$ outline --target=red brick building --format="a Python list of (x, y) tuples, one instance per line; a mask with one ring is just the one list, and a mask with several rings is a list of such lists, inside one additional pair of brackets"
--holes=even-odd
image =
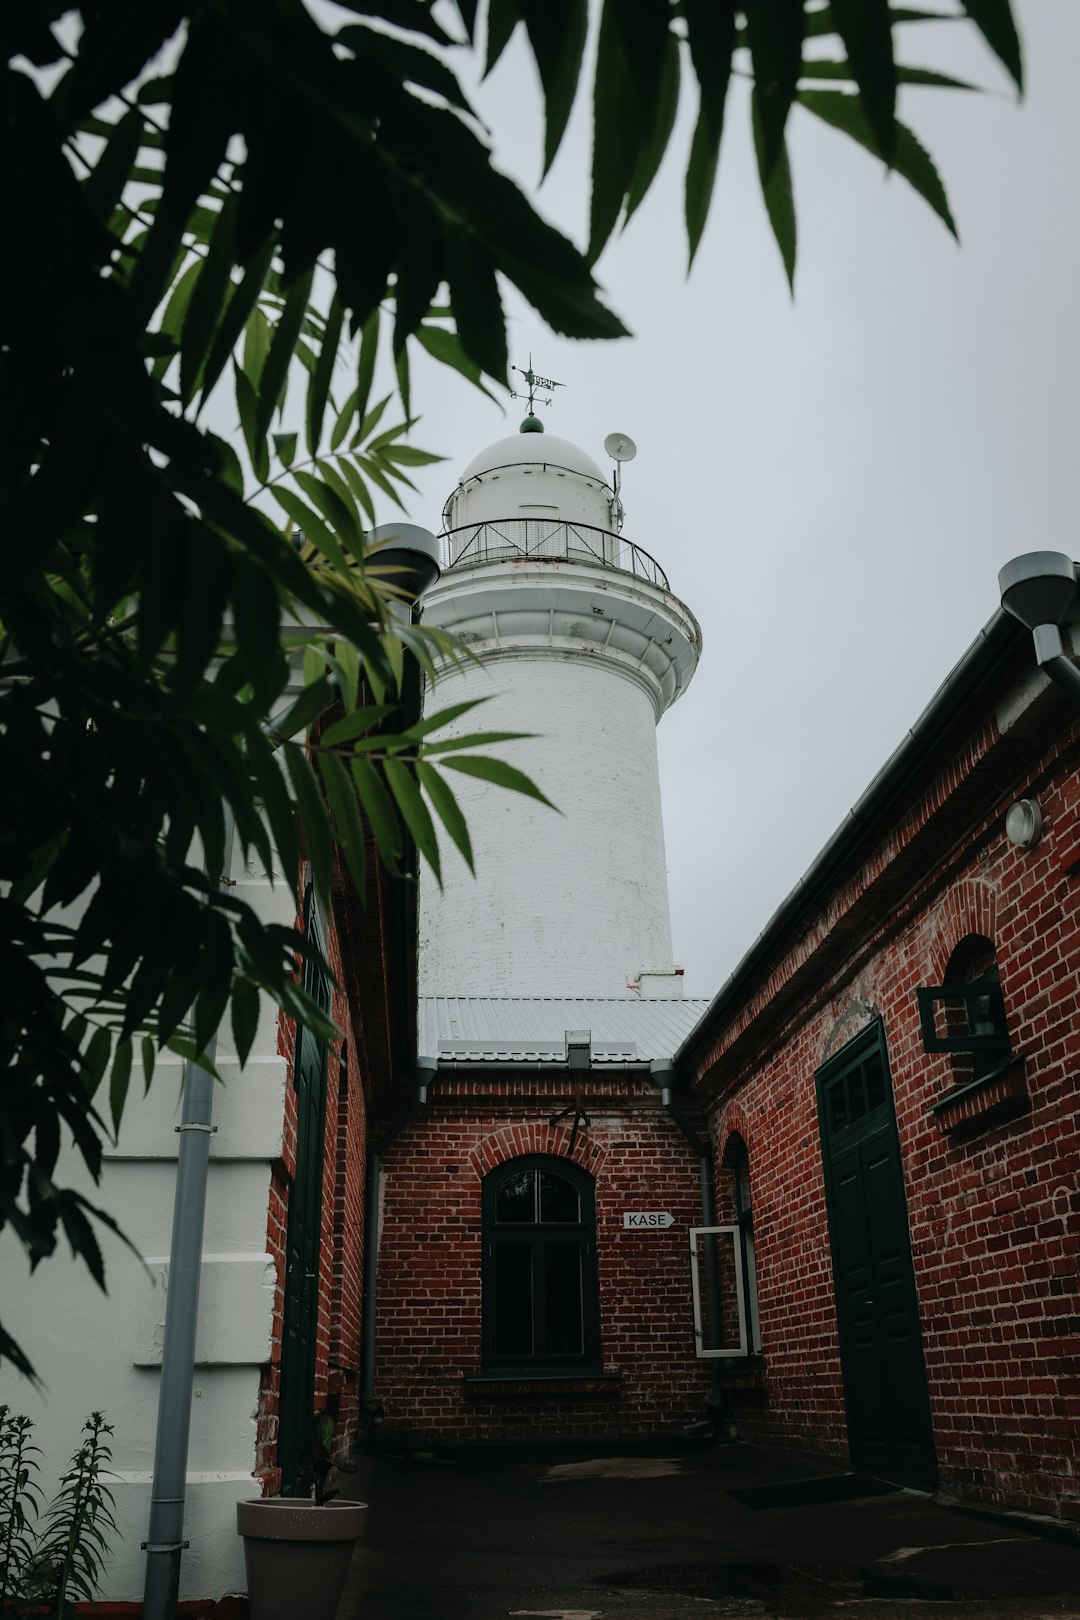
[[(686, 1259), (686, 1230), (701, 1220), (701, 1165), (678, 1123), (662, 1106), (654, 1071), (692, 1026), (705, 1004), (672, 999), (648, 1002), (504, 998), (425, 998), (421, 1004), (421, 1044), (428, 1053), (426, 1098), (384, 1153), (374, 1417), (387, 1434), (413, 1441), (494, 1441), (678, 1433), (706, 1419), (710, 1371), (695, 1355)], [(516, 1042), (494, 1033), (509, 1026), (521, 1032)]]
[(362, 906), (344, 870), (338, 871), (332, 916), (322, 917), (307, 892), (303, 925), (323, 941), (334, 982), (308, 975), (307, 987), (326, 1008), (343, 1035), (333, 1051), (281, 1014), (278, 1046), (289, 1062), (281, 1156), (272, 1167), (266, 1245), (277, 1269), (270, 1361), (263, 1370), (258, 1413), (256, 1470), (265, 1494), (303, 1494), (326, 1447), (312, 1421), (324, 1413), (332, 1420), (331, 1455), (340, 1460), (348, 1455), (361, 1423), (361, 1377), (369, 1112), (395, 1107), (395, 1076), (411, 1072), (415, 1047), (415, 925), (412, 887), (388, 877), (369, 848), (370, 893)]
[(720, 1348), (729, 1420), (743, 1436), (803, 1446), (867, 1471), (966, 1499), (1080, 1519), (1080, 1367), (1080, 1106), (1075, 1079), (1080, 1055), (1080, 711), (1035, 668), (1030, 636), (997, 614), (718, 995), (678, 1055), (685, 1106), (707, 1114), (717, 1168), (719, 1213), (745, 1251), (750, 1292), (741, 1345), (729, 1317)]

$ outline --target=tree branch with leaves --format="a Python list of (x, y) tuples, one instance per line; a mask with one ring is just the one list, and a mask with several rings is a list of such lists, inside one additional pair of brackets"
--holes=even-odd
[[(367, 543), (378, 500), (407, 504), (411, 469), (434, 459), (411, 443), (410, 356), (419, 349), (481, 388), (506, 386), (505, 287), (514, 287), (558, 334), (601, 340), (626, 331), (599, 296), (592, 269), (607, 241), (650, 192), (688, 83), (698, 99), (684, 192), (690, 258), (700, 246), (712, 194), (732, 75), (749, 76), (762, 193), (790, 278), (795, 270), (795, 221), (784, 135), (792, 106), (828, 121), (908, 179), (952, 229), (945, 193), (930, 158), (895, 114), (899, 86), (955, 82), (896, 62), (895, 39), (909, 23), (966, 20), (1021, 82), (1019, 45), (1007, 0), (914, 10), (875, 0), (603, 0), (592, 52), (588, 0), (489, 0), (481, 30), (477, 1), (375, 0), (316, 15), (298, 0), (102, 0), (94, 6), (15, 0), (0, 16), (2, 208), (20, 237), (0, 263), (0, 390), (14, 408), (0, 444), (0, 502), (6, 559), (0, 580), (0, 738), (8, 787), (0, 814), (0, 963), (7, 993), (0, 1019), (0, 1225), (11, 1224), (34, 1267), (64, 1238), (102, 1284), (105, 1273), (91, 1218), (111, 1219), (61, 1179), (65, 1131), (96, 1181), (138, 1065), (148, 1086), (161, 1047), (197, 1060), (226, 1015), (246, 1057), (261, 994), (318, 1030), (325, 1023), (296, 981), (296, 958), (312, 948), (294, 928), (270, 925), (205, 874), (221, 870), (227, 806), (242, 850), (295, 888), (302, 846), (325, 894), (335, 840), (359, 888), (366, 827), (386, 862), (399, 864), (408, 836), (438, 872), (437, 823), (470, 862), (472, 846), (447, 773), (468, 773), (525, 793), (537, 790), (507, 764), (438, 740), (455, 709), (408, 726), (397, 717), (406, 660), (458, 656), (447, 639), (394, 613), (395, 584)], [(534, 56), (546, 108), (545, 169), (554, 161), (589, 70), (594, 123), (588, 251), (582, 254), (496, 165), (457, 68), (480, 56), (490, 70), (516, 33)], [(239, 428), (235, 443), (206, 424), (231, 387)], [(275, 752), (275, 717), (285, 704), (301, 732)], [(395, 391), (372, 400), (383, 352), (394, 367)], [(0, 1327), (0, 1354), (33, 1371), (10, 1331)]]

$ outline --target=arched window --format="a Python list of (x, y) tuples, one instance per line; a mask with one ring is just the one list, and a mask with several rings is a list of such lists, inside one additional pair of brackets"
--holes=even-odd
[(1007, 1062), (1012, 1054), (993, 941), (983, 935), (971, 934), (962, 939), (951, 954), (943, 985), (919, 988), (918, 996), (925, 1050), (932, 1052), (952, 1052), (958, 1082), (986, 1077)]
[(484, 1279), (484, 1362), (487, 1369), (599, 1368), (599, 1324), (596, 1261), (594, 1180), (567, 1160), (550, 1156), (511, 1160), (486, 1176), (483, 1187)]
[(744, 1279), (744, 1294), (747, 1329), (748, 1350), (756, 1354), (761, 1348), (761, 1340), (757, 1290), (756, 1267), (749, 1161), (746, 1145), (741, 1136), (733, 1136), (724, 1159), (730, 1164), (733, 1183), (733, 1199), (740, 1240), (739, 1246)]

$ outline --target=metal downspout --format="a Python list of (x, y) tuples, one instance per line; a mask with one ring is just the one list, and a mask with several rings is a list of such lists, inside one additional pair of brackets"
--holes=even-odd
[[(712, 1167), (712, 1154), (709, 1145), (703, 1141), (673, 1101), (673, 1084), (678, 1074), (672, 1060), (654, 1060), (650, 1065), (650, 1072), (659, 1086), (662, 1106), (698, 1158), (699, 1167), (701, 1220), (704, 1227), (717, 1225), (715, 1190)], [(712, 1405), (717, 1423), (722, 1425), (727, 1415), (727, 1393), (716, 1360), (710, 1360), (710, 1379), (712, 1391)], [(717, 1296), (717, 1284), (711, 1250), (706, 1247), (706, 1290), (711, 1311)]]
[(435, 1064), (420, 1063), (417, 1070), (418, 1077), (415, 1098), (409, 1108), (377, 1141), (367, 1154), (365, 1195), (363, 1296), (362, 1304), (361, 1375), (359, 1396), (360, 1410), (374, 1426), (376, 1409), (374, 1397), (378, 1267), (381, 1163), (383, 1155), (413, 1120), (427, 1100), (429, 1081), (435, 1077)]
[[(168, 1274), (149, 1527), (143, 1547), (147, 1554), (143, 1611), (145, 1620), (168, 1620), (176, 1613), (183, 1537), (189, 1439), (208, 1168), (215, 1078), (196, 1063), (187, 1061), (184, 1072), (172, 1230)], [(226, 880), (230, 872), (234, 837), (234, 820), (226, 805), (223, 870)], [(218, 1044), (216, 1031), (205, 1048), (205, 1055), (213, 1062)]]

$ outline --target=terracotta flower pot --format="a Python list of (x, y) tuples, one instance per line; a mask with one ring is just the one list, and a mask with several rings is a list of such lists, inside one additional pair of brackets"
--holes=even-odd
[(367, 1504), (337, 1500), (321, 1505), (305, 1499), (269, 1498), (237, 1502), (237, 1529), (244, 1539), (251, 1620), (294, 1620), (301, 1615), (307, 1620), (334, 1620), (356, 1540), (361, 1531)]

